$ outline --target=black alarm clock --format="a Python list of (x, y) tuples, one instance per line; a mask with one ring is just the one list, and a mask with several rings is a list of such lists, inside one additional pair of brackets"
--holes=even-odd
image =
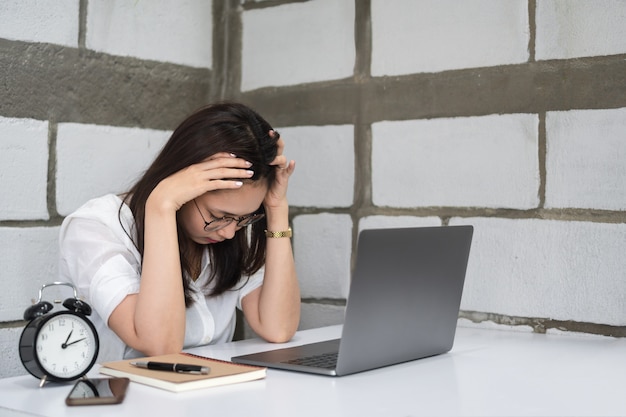
[[(76, 380), (84, 375), (94, 366), (99, 350), (99, 339), (96, 329), (87, 316), (91, 314), (91, 307), (85, 302), (78, 299), (76, 289), (72, 284), (63, 282), (54, 282), (42, 286), (36, 303), (25, 310), (24, 319), (29, 320), (20, 337), (19, 346), (19, 353), (21, 361), (27, 371), (37, 378), (41, 379), (40, 387), (44, 385), (46, 381), (61, 382)], [(62, 310), (52, 313), (53, 304), (47, 301), (42, 301), (42, 292), (48, 286), (64, 285), (71, 287), (74, 292), (74, 298), (69, 298), (63, 301), (63, 306), (68, 310)]]

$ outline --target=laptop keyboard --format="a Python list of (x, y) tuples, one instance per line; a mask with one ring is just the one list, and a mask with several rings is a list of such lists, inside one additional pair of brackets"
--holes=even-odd
[(328, 353), (289, 360), (284, 362), (285, 363), (306, 366), (328, 369), (333, 369), (336, 367), (338, 352), (331, 352), (333, 353)]

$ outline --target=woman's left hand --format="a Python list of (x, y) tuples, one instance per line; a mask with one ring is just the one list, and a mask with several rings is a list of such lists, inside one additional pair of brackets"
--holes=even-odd
[[(243, 310), (248, 323), (256, 334), (271, 342), (282, 343), (291, 339), (297, 329), (300, 318), (300, 294), (290, 238), (266, 238), (265, 271), (263, 285), (245, 296), (242, 301)], [(289, 179), (295, 168), (295, 162), (286, 158), (283, 154), (285, 144), (281, 138), (277, 138), (277, 156), (271, 163), (276, 172), (276, 180), (267, 192), (263, 203), (266, 214), (266, 224), (267, 230), (276, 232), (289, 230), (289, 208), (286, 194)], [(269, 135), (276, 139), (277, 132), (270, 130)]]
[[(276, 172), (276, 180), (272, 187), (268, 191), (265, 197), (264, 204), (266, 209), (273, 208), (283, 207), (287, 205), (287, 200), (286, 196), (289, 178), (295, 169), (295, 161), (287, 159), (283, 154), (285, 144), (282, 138), (279, 138), (277, 142), (278, 150), (277, 155), (270, 165), (275, 166)], [(274, 136), (276, 131), (270, 131), (270, 135)]]

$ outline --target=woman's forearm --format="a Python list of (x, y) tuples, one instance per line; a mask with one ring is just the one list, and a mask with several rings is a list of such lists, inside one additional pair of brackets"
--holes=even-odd
[(176, 221), (176, 208), (167, 206), (157, 199), (151, 196), (146, 203), (145, 218), (144, 251), (142, 266), (140, 289), (137, 299), (134, 317), (135, 332), (143, 352), (147, 354), (155, 354), (179, 351), (183, 348), (185, 329), (185, 309)]
[[(289, 340), (297, 329), (300, 317), (300, 294), (290, 238), (267, 238), (267, 246), (264, 281), (259, 298), (259, 323), (260, 327), (259, 334), (267, 340), (281, 342)], [(285, 231), (289, 228), (288, 217), (288, 205), (267, 211), (267, 231)]]

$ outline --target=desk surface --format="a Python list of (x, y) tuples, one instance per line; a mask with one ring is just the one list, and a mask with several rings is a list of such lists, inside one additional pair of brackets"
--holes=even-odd
[[(181, 393), (172, 393), (131, 382), (124, 404), (88, 407), (65, 407), (64, 400), (72, 384), (50, 384), (38, 389), (38, 380), (29, 375), (0, 380), (0, 416), (83, 416), (88, 411), (90, 416), (190, 416), (215, 415), (268, 417), (293, 416), (417, 416), (421, 415), (542, 416), (595, 416), (626, 415), (626, 339), (578, 335), (546, 335), (459, 327), (452, 351), (443, 355), (338, 378), (303, 374), (269, 369), (265, 380)], [(246, 340), (232, 343), (196, 348), (191, 352), (220, 359), (267, 349), (273, 346), (258, 340)], [(287, 346), (335, 338), (340, 335), (341, 326), (332, 326), (299, 332)], [(94, 368), (89, 376), (100, 376)]]

